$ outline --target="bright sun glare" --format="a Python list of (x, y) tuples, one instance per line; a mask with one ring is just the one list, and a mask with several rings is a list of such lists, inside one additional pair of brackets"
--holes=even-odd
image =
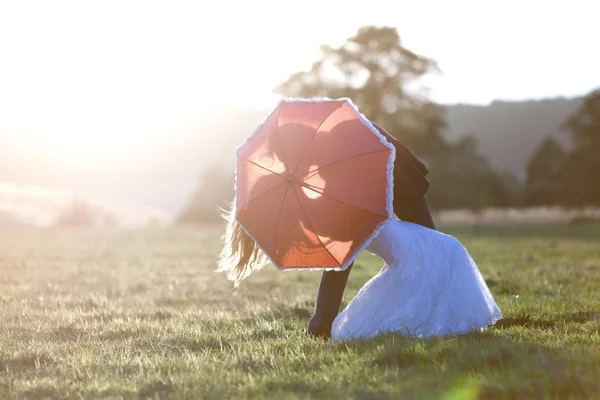
[[(161, 7), (149, 2), (67, 2), (38, 2), (33, 8), (24, 1), (1, 6), (0, 19), (0, 51), (10, 61), (0, 66), (0, 109), (4, 111), (0, 117), (0, 129), (12, 128), (37, 146), (64, 156), (100, 158), (130, 148), (145, 137), (167, 133), (181, 123), (198, 116), (222, 104), (235, 103), (235, 92), (249, 93), (253, 91), (264, 98), (270, 96), (270, 88), (255, 91), (252, 80), (234, 80), (234, 65), (220, 55), (230, 49), (235, 37), (214, 38), (214, 28), (199, 2), (194, 9), (173, 3)], [(260, 79), (260, 68), (252, 72)], [(215, 62), (220, 58), (225, 65)]]

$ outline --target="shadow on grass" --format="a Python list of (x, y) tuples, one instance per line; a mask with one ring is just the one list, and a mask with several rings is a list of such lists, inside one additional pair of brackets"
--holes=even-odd
[(557, 322), (553, 320), (539, 319), (535, 319), (528, 315), (523, 316), (509, 317), (505, 317), (498, 321), (491, 329), (504, 329), (514, 327), (521, 327), (544, 328), (552, 328), (556, 326)]
[(308, 322), (312, 316), (312, 310), (315, 308), (309, 304), (293, 304), (288, 306), (280, 305), (274, 307), (268, 311), (262, 311), (241, 319), (240, 322), (246, 324), (251, 324), (257, 321), (268, 321), (270, 322), (291, 319), (308, 323)]
[(142, 386), (138, 394), (139, 398), (143, 399), (147, 399), (163, 398), (176, 390), (173, 384), (170, 379), (167, 380), (155, 380)]
[(25, 372), (54, 365), (57, 363), (50, 357), (43, 354), (32, 354), (30, 355), (2, 356), (0, 356), (0, 375), (5, 372), (12, 372), (16, 371), (21, 372)]
[(524, 315), (508, 317), (504, 317), (495, 324), (491, 329), (504, 329), (514, 327), (548, 328), (552, 328), (561, 324), (586, 323), (592, 321), (600, 321), (600, 313), (588, 312), (574, 312), (572, 313), (563, 313), (555, 316), (551, 319), (535, 318), (529, 315)]
[(524, 291), (523, 286), (514, 282), (509, 281), (505, 280), (498, 280), (489, 278), (485, 280), (488, 287), (495, 295), (499, 295), (506, 294), (510, 295), (518, 293), (522, 293)]
[(148, 334), (149, 330), (145, 328), (136, 327), (126, 328), (121, 328), (117, 327), (99, 332), (93, 331), (88, 331), (81, 328), (76, 325), (71, 324), (59, 327), (47, 335), (49, 340), (53, 342), (73, 342), (93, 340), (106, 341), (111, 341), (115, 342), (124, 341), (129, 339), (142, 338)]

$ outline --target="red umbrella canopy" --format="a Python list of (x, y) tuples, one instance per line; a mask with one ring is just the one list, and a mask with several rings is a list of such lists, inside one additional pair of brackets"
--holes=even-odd
[(357, 109), (348, 98), (336, 99), (283, 99), (269, 116), (238, 149), (236, 180), (236, 218), (243, 228), (255, 241), (276, 267), (283, 270), (295, 269), (310, 270), (319, 269), (344, 270), (368, 244), (384, 221), (393, 217), (392, 203), (393, 169), (395, 149)]

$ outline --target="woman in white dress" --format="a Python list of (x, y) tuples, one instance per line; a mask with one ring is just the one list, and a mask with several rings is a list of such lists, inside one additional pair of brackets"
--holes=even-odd
[[(434, 336), (456, 335), (480, 330), (496, 322), (502, 316), (479, 270), (470, 255), (460, 242), (451, 236), (416, 224), (395, 219), (389, 219), (369, 246), (367, 250), (383, 259), (385, 263), (380, 272), (363, 286), (357, 295), (335, 319), (331, 333), (332, 340), (346, 340), (372, 337), (382, 333), (394, 332), (410, 336), (424, 338)], [(229, 222), (218, 271), (228, 272), (228, 278), (235, 281), (236, 286), (252, 272), (266, 264), (267, 259), (240, 226), (232, 211), (227, 217)]]
[(456, 335), (478, 330), (495, 323), (502, 316), (479, 270), (470, 255), (460, 242), (453, 237), (417, 224), (395, 220), (388, 221), (366, 250), (382, 258), (385, 263), (381, 271), (364, 285), (356, 296), (334, 320), (331, 335), (332, 340), (354, 339), (372, 337), (382, 333), (396, 332), (404, 335), (423, 338), (435, 336)]

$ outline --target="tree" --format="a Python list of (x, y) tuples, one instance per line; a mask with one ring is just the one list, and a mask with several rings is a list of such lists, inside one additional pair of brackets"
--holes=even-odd
[(429, 180), (432, 184), (427, 196), (433, 208), (457, 208), (462, 207), (475, 208), (509, 205), (514, 196), (509, 192), (512, 188), (505, 178), (494, 171), (486, 159), (477, 150), (475, 137), (468, 137), (456, 143), (449, 143), (442, 135), (446, 127), (444, 111), (438, 106), (408, 89), (415, 86), (423, 75), (439, 70), (434, 60), (416, 54), (403, 47), (396, 28), (366, 26), (361, 28), (339, 48), (323, 46), (321, 59), (313, 63), (310, 70), (295, 73), (273, 90), (285, 96), (298, 97), (350, 97), (367, 118), (381, 125), (409, 148), (427, 164), (430, 170)]
[(313, 63), (310, 70), (295, 73), (273, 90), (277, 93), (291, 97), (328, 97), (332, 98), (349, 97), (366, 117), (382, 125), (388, 131), (396, 136), (417, 154), (424, 156), (442, 143), (441, 132), (444, 126), (444, 117), (441, 109), (420, 96), (411, 93), (409, 87), (415, 85), (423, 75), (438, 70), (436, 61), (414, 53), (403, 47), (396, 28), (367, 26), (361, 28), (339, 48), (322, 46), (322, 58)]
[(569, 134), (574, 143), (574, 147), (568, 156), (561, 171), (562, 190), (562, 203), (571, 206), (579, 206), (600, 205), (600, 157), (600, 88), (593, 91), (585, 97), (582, 106), (564, 123), (564, 128)]
[(466, 208), (472, 210), (479, 210), (486, 207), (507, 207), (515, 204), (519, 186), (515, 178), (507, 174), (503, 175), (496, 172), (491, 166), (486, 158), (479, 153), (476, 137), (467, 135), (440, 154), (431, 161), (429, 180), (431, 185), (427, 195), (427, 199), (433, 209), (438, 209), (442, 208), (449, 209)]
[(552, 205), (560, 203), (563, 190), (561, 176), (567, 155), (566, 151), (562, 147), (554, 138), (550, 137), (543, 141), (529, 159), (526, 169), (526, 178), (524, 192), (524, 200), (526, 205)]
[(80, 199), (74, 199), (64, 207), (58, 214), (53, 222), (53, 226), (62, 227), (100, 227), (117, 226), (117, 218), (108, 212), (97, 206), (92, 205), (85, 201)]
[(583, 103), (579, 109), (565, 121), (563, 127), (570, 135), (577, 147), (585, 147), (590, 146), (596, 148), (600, 148), (600, 88), (597, 88), (584, 97)]
[(213, 223), (222, 221), (220, 209), (227, 209), (234, 196), (234, 179), (232, 174), (217, 166), (214, 166), (207, 169), (202, 176), (200, 185), (196, 192), (193, 193), (188, 202), (176, 219), (176, 224), (200, 224)]

